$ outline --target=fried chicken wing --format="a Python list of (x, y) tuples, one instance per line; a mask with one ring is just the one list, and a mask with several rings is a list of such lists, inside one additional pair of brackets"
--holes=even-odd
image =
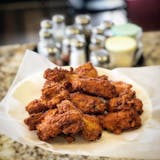
[(55, 109), (50, 109), (45, 115), (41, 123), (37, 125), (37, 129), (38, 133), (37, 133), (40, 139), (44, 141), (46, 141), (59, 135), (60, 134), (70, 134), (74, 135), (78, 133), (81, 130), (82, 126), (82, 122), (81, 117), (82, 119), (80, 112), (75, 110), (70, 110), (61, 114), (57, 113), (57, 110)]
[(76, 68), (74, 72), (80, 76), (81, 77), (93, 77), (94, 78), (98, 76), (97, 70), (93, 67), (92, 63), (88, 62), (89, 63), (85, 63), (85, 64), (80, 66)]
[(120, 134), (122, 132), (127, 130), (131, 130), (139, 128), (141, 125), (141, 119), (137, 112), (136, 113), (134, 109), (133, 109), (126, 111), (122, 111), (109, 113), (105, 115), (99, 116), (100, 122), (103, 128), (107, 130), (116, 134)]
[(115, 97), (116, 93), (115, 88), (110, 82), (109, 80), (100, 79), (96, 78), (76, 78), (78, 79), (74, 79), (71, 83), (73, 88), (73, 90), (78, 91), (83, 91), (83, 92), (98, 96), (108, 99), (109, 98)]
[(43, 112), (49, 109), (48, 108), (44, 103), (43, 103), (41, 99), (36, 99), (32, 101), (26, 106), (26, 111), (30, 114), (36, 113)]
[(77, 92), (75, 93), (70, 94), (70, 98), (73, 104), (78, 108), (84, 113), (91, 114), (97, 114), (104, 113), (105, 109), (106, 109), (106, 105), (105, 101), (98, 97), (96, 97), (85, 94)]
[(36, 130), (36, 126), (40, 123), (41, 123), (41, 121), (43, 118), (45, 114), (42, 112), (40, 113), (32, 114), (27, 118), (24, 120), (24, 122), (29, 128), (29, 130)]
[(98, 119), (94, 116), (89, 115), (85, 114), (84, 114), (82, 119), (83, 121), (82, 136), (83, 138), (89, 141), (94, 141), (100, 138), (102, 134), (102, 127), (101, 127)]
[(126, 94), (129, 96), (127, 97), (132, 97), (130, 98), (135, 97), (135, 91), (132, 90), (132, 85), (121, 81), (116, 81), (118, 82), (111, 81), (111, 82), (115, 87), (115, 89), (119, 96)]
[(142, 105), (143, 107), (142, 101), (137, 98), (128, 99), (124, 94), (123, 96), (110, 99), (108, 102), (107, 109), (108, 112), (114, 112), (127, 110), (134, 109), (140, 114), (143, 112)]

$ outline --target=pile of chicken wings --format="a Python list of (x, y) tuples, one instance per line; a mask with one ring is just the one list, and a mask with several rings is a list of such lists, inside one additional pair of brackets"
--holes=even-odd
[(106, 75), (99, 76), (95, 68), (89, 62), (75, 69), (71, 68), (68, 70), (60, 68), (48, 69), (44, 73), (44, 77), (46, 80), (41, 91), (41, 97), (32, 101), (26, 106), (26, 110), (29, 114), (29, 117), (24, 120), (25, 124), (28, 126), (29, 130), (36, 130), (39, 139), (43, 141), (47, 141), (54, 138), (58, 136), (62, 136), (70, 143), (74, 141), (76, 135), (78, 135), (89, 141), (94, 141), (100, 138), (104, 129), (115, 134), (119, 134), (124, 131), (128, 130), (132, 130), (141, 127), (141, 120), (140, 116), (143, 111), (142, 107), (143, 107), (142, 101), (136, 97), (136, 92), (132, 89), (132, 85), (119, 81), (115, 81), (109, 80), (108, 76)]

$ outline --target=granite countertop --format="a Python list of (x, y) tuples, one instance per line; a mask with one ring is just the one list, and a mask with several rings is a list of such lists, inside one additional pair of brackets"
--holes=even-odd
[[(0, 160), (11, 160), (9, 159), (16, 160), (39, 160), (37, 159), (46, 160), (62, 160), (60, 159), (69, 160), (101, 160), (117, 160), (113, 158), (95, 157), (80, 156), (62, 155), (56, 155), (48, 151), (45, 151), (37, 147), (35, 147), (25, 146), (12, 140), (4, 135), (0, 135)], [(27, 44), (23, 45), (16, 45), (4, 46), (0, 47), (0, 100), (4, 97), (10, 85), (13, 80), (16, 73), (19, 65), (22, 59), (24, 53), (26, 49), (33, 49), (37, 46), (34, 44)], [(144, 33), (143, 37), (144, 53), (143, 52), (144, 60), (144, 65), (148, 66), (149, 65), (160, 65), (160, 31), (158, 32), (148, 32)]]

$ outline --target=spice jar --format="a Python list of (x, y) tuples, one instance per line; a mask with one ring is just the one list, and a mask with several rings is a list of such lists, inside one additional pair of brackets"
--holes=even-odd
[(65, 19), (63, 15), (55, 15), (52, 17), (53, 25), (53, 35), (56, 41), (56, 42), (61, 43), (64, 35), (65, 27)]
[(77, 66), (84, 64), (86, 62), (85, 47), (84, 42), (77, 39), (72, 39), (71, 42), (71, 47), (70, 62), (70, 66), (74, 67)]
[(94, 36), (91, 38), (90, 51), (90, 56), (89, 60), (91, 61), (93, 65), (99, 67), (108, 68), (109, 60), (109, 55), (106, 49), (104, 49), (104, 39), (106, 39), (102, 36)]
[(122, 36), (115, 36), (117, 37), (112, 37), (107, 39), (106, 44), (106, 49), (108, 50), (110, 58), (110, 66), (113, 67), (128, 67), (133, 66), (134, 62), (134, 55), (137, 48), (137, 44), (135, 40), (136, 39), (130, 38), (132, 37)]

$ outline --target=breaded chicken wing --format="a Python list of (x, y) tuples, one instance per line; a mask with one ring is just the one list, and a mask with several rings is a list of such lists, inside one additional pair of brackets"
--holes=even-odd
[(80, 109), (83, 113), (92, 114), (97, 114), (104, 113), (104, 112), (106, 108), (106, 102), (103, 100), (101, 98), (92, 96), (85, 94), (77, 92), (75, 93), (70, 94), (70, 99), (75, 106)]
[(43, 103), (41, 99), (36, 99), (32, 101), (26, 106), (26, 111), (30, 114), (36, 113), (43, 112), (49, 109), (48, 108), (44, 103)]
[(102, 134), (102, 128), (100, 124), (98, 119), (94, 116), (89, 115), (85, 114), (83, 114), (83, 118), (82, 119), (83, 123), (82, 132), (82, 137), (86, 140), (90, 141), (94, 141), (100, 138)]
[(36, 126), (40, 123), (42, 122), (40, 121), (44, 118), (45, 114), (42, 112), (40, 113), (32, 114), (27, 118), (24, 120), (24, 122), (29, 128), (29, 130), (36, 130)]
[(74, 110), (70, 110), (61, 114), (57, 113), (57, 109), (52, 109), (48, 111), (47, 112), (44, 117), (40, 124), (37, 125), (37, 129), (38, 133), (37, 133), (40, 139), (44, 141), (46, 141), (59, 135), (60, 134), (70, 134), (74, 135), (78, 133), (81, 130), (82, 126), (82, 117), (79, 111)]
[(90, 77), (94, 78), (98, 76), (97, 70), (93, 67), (92, 63), (88, 62), (89, 63), (85, 63), (85, 64), (80, 66), (76, 68), (74, 72), (80, 76), (81, 77)]
[(120, 134), (122, 132), (127, 130), (131, 130), (139, 128), (141, 125), (141, 119), (137, 112), (133, 109), (130, 110), (126, 111), (123, 111), (109, 113), (101, 116), (99, 116), (100, 122), (103, 128), (107, 130), (116, 134)]
[(92, 94), (93, 95), (102, 97), (108, 99), (108, 98), (112, 98), (116, 96), (116, 94), (115, 87), (111, 84), (109, 80), (100, 79), (96, 78), (78, 78), (71, 81), (71, 82), (73, 90), (78, 91), (82, 91), (86, 93)]

